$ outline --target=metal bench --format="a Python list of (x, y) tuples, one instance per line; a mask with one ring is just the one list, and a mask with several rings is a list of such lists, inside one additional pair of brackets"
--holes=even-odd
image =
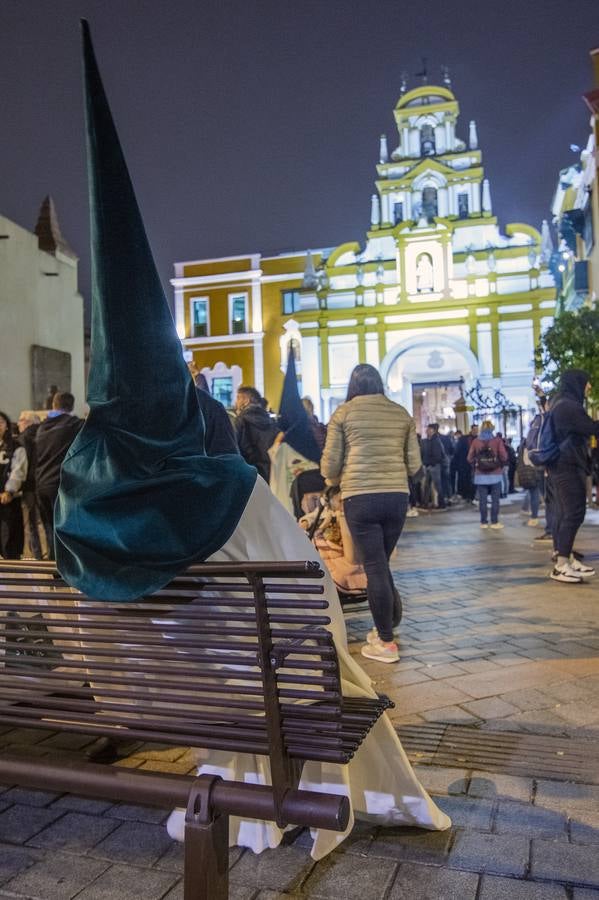
[(281, 827), (294, 825), (343, 831), (350, 814), (348, 798), (297, 789), (305, 761), (348, 763), (384, 710), (393, 705), (387, 698), (344, 698), (341, 693), (339, 666), (320, 580), (324, 575), (317, 563), (212, 563), (192, 566), (163, 589), (135, 604), (97, 602), (67, 587), (50, 562), (0, 561), (0, 669), (0, 726), (29, 727), (261, 755), (270, 761), (271, 786), (231, 782), (207, 775), (196, 777), (144, 771), (47, 756), (0, 753), (0, 782), (114, 800), (186, 808), (184, 900), (225, 900), (228, 896), (228, 817), (232, 815), (274, 821)]

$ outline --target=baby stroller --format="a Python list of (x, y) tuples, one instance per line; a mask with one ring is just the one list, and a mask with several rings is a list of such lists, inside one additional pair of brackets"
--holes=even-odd
[(319, 552), (336, 586), (342, 604), (365, 602), (367, 598), (366, 591), (366, 576), (362, 566), (353, 556), (350, 538), (342, 511), (339, 488), (326, 488), (324, 480), (317, 470), (309, 470), (298, 475), (292, 484), (291, 494), (300, 526), (305, 530)]

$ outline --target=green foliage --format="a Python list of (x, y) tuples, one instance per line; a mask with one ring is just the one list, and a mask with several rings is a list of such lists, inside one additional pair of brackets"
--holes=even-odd
[(599, 400), (599, 309), (583, 308), (577, 311), (565, 312), (559, 315), (552, 326), (544, 333), (535, 352), (535, 361), (537, 368), (542, 369), (547, 378), (556, 383), (564, 370), (574, 368), (583, 369), (589, 373), (593, 389), (594, 406)]

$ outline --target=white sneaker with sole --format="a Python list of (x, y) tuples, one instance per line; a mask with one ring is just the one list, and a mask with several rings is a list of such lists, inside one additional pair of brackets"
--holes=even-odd
[(489, 527), (490, 526), (486, 523), (481, 523), (480, 526), (481, 529), (488, 529)]
[(399, 652), (396, 642), (385, 643), (377, 638), (376, 642), (364, 644), (361, 649), (361, 653), (364, 657), (384, 663), (394, 663), (399, 661)]
[(406, 516), (407, 518), (412, 517), (418, 517), (419, 513), (417, 509), (413, 507), (407, 511)]
[(596, 574), (595, 570), (591, 567), (579, 561), (573, 556), (571, 556), (569, 562), (569, 567), (582, 577), (588, 576), (588, 577), (592, 576)]
[(494, 530), (500, 530), (504, 528), (503, 524), (499, 522), (490, 525), (490, 528)]
[(532, 527), (538, 527), (539, 523), (539, 522), (538, 518), (530, 518), (527, 522), (527, 526)]
[(556, 565), (553, 569), (551, 575), (551, 579), (559, 582), (573, 584), (578, 584), (583, 582), (582, 576), (573, 569), (570, 565), (567, 564), (559, 567)]

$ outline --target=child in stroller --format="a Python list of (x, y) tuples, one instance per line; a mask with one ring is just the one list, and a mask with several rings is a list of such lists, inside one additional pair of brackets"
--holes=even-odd
[(317, 549), (336, 585), (342, 604), (366, 602), (366, 576), (363, 568), (354, 555), (353, 543), (343, 513), (339, 487), (326, 488), (324, 480), (317, 469), (300, 473), (294, 481), (291, 491), (295, 514), (300, 526), (305, 530)]

